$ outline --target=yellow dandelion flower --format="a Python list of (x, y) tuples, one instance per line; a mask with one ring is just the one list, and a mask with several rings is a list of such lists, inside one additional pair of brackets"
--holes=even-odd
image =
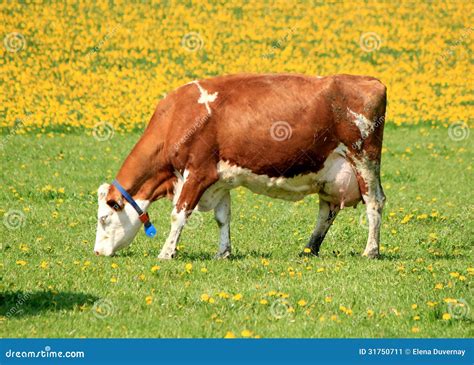
[(442, 283), (438, 283), (435, 285), (435, 289), (439, 290), (443, 289), (444, 285)]
[(420, 316), (419, 315), (415, 315), (413, 318), (413, 320), (417, 321), (420, 320)]
[(203, 273), (207, 273), (208, 271), (208, 269), (204, 267), (203, 267), (199, 270)]
[(413, 215), (413, 214), (408, 214), (404, 216), (404, 217), (400, 222), (401, 224), (405, 224), (409, 222), (412, 219)]
[(236, 294), (231, 298), (236, 301), (240, 301), (242, 299), (243, 295), (239, 293), (240, 294)]
[(210, 296), (206, 293), (202, 294), (200, 297), (201, 301), (207, 302), (208, 300), (209, 302)]
[(264, 305), (268, 304), (268, 300), (264, 299), (262, 299), (258, 302), (263, 305)]
[(192, 263), (187, 263), (185, 266), (185, 268), (186, 272), (190, 273), (193, 267)]
[(309, 248), (304, 248), (303, 252), (306, 253), (311, 253), (311, 249)]
[(22, 266), (24, 266), (28, 263), (24, 260), (18, 260), (17, 259), (16, 264)]
[(153, 273), (158, 271), (159, 269), (160, 271), (160, 266), (154, 265), (153, 267), (152, 265), (151, 272)]
[(412, 304), (411, 307), (413, 310), (417, 309), (418, 307), (418, 305), (416, 304)]
[(116, 277), (112, 277), (110, 280), (111, 283), (116, 283), (117, 282), (117, 278)]
[(229, 331), (227, 331), (224, 337), (224, 338), (228, 339), (232, 339), (236, 338), (235, 334), (233, 332)]
[(152, 296), (146, 296), (145, 299), (146, 304), (149, 305), (151, 304), (153, 300)]
[(332, 297), (328, 296), (326, 297), (325, 298), (325, 302), (328, 303), (332, 302)]
[(370, 309), (366, 311), (368, 312), (367, 313), (368, 317), (372, 317), (374, 315), (374, 311)]
[(445, 313), (442, 315), (442, 319), (445, 320), (449, 320), (451, 319), (451, 315), (449, 313)]
[(412, 327), (411, 332), (414, 333), (418, 333), (420, 332), (420, 328), (418, 327)]
[(119, 267), (120, 266), (116, 263), (112, 263), (111, 266), (114, 270), (115, 269)]
[(302, 307), (306, 306), (307, 304), (307, 302), (303, 299), (302, 299), (298, 301), (297, 304)]
[(252, 331), (246, 329), (241, 331), (241, 336), (245, 338), (251, 337), (253, 335)]
[(40, 268), (45, 269), (48, 267), (48, 262), (44, 261), (42, 261), (40, 265)]

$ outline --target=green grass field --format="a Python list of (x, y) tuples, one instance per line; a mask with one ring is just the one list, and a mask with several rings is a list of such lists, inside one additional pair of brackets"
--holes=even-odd
[(0, 307), (0, 337), (214, 337), (344, 337), (473, 337), (473, 270), (472, 136), (456, 141), (450, 138), (447, 129), (429, 127), (396, 127), (387, 125), (385, 136), (382, 172), (387, 201), (383, 222), (381, 259), (372, 261), (361, 257), (367, 237), (363, 205), (341, 211), (323, 245), (319, 259), (298, 257), (312, 231), (317, 215), (317, 196), (311, 196), (296, 204), (255, 195), (244, 189), (232, 191), (232, 232), (234, 256), (231, 260), (218, 261), (211, 259), (217, 250), (218, 230), (211, 213), (196, 215), (182, 235), (178, 259), (162, 262), (156, 258), (169, 230), (170, 201), (159, 201), (152, 205), (150, 214), (160, 234), (154, 239), (148, 239), (141, 231), (130, 248), (111, 258), (95, 257), (93, 253), (96, 221), (96, 190), (101, 182), (111, 181), (140, 134), (115, 135), (112, 139), (101, 143), (85, 132), (17, 135), (10, 138), (3, 135), (2, 170), (0, 190), (1, 212), (4, 218), (0, 228), (3, 268)]

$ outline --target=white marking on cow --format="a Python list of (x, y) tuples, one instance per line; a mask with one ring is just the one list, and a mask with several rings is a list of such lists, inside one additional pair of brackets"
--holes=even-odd
[[(120, 249), (129, 246), (136, 235), (142, 224), (135, 209), (128, 203), (125, 203), (123, 211), (114, 211), (105, 201), (110, 185), (108, 184), (102, 184), (98, 191), (98, 220), (96, 238), (94, 250), (101, 255), (110, 256)], [(151, 202), (147, 200), (135, 200), (143, 211), (146, 211)]]
[(175, 170), (174, 173), (177, 178), (176, 182), (174, 184), (173, 201), (173, 205), (176, 206), (178, 200), (181, 193), (183, 187), (189, 175), (189, 170), (185, 169), (183, 173), (183, 175), (181, 175), (179, 171)]
[(179, 237), (184, 226), (186, 222), (186, 209), (182, 209), (181, 211), (177, 212), (175, 205), (171, 214), (171, 229), (168, 237), (158, 257), (160, 259), (172, 259), (176, 252), (176, 247)]
[(370, 120), (363, 115), (355, 112), (348, 108), (347, 107), (348, 112), (353, 115), (355, 119), (353, 120), (356, 125), (358, 128), (361, 134), (362, 139), (364, 140), (368, 137), (370, 132), (372, 129), (372, 124)]
[(214, 94), (209, 94), (207, 90), (206, 90), (200, 85), (198, 81), (193, 81), (193, 82), (198, 88), (201, 94), (199, 100), (198, 98), (198, 103), (203, 104), (206, 106), (207, 111), (209, 115), (211, 114), (211, 110), (209, 104), (210, 102), (214, 102), (217, 98), (218, 92), (212, 93)]
[(371, 161), (364, 152), (361, 159), (355, 161), (356, 169), (367, 186), (367, 192), (363, 195), (363, 199), (366, 204), (366, 208), (369, 227), (369, 232), (367, 244), (363, 254), (364, 256), (373, 257), (377, 256), (379, 252), (380, 228), (382, 211), (385, 199), (378, 175), (379, 164), (375, 161)]
[(218, 163), (217, 170), (220, 177), (219, 181), (213, 185), (210, 189), (231, 189), (238, 186), (243, 186), (258, 194), (266, 195), (271, 197), (294, 201), (300, 200), (309, 194), (318, 193), (328, 201), (337, 205), (348, 206), (355, 205), (360, 199), (360, 193), (355, 174), (349, 162), (345, 157), (345, 152), (348, 148), (341, 144), (327, 158), (322, 169), (316, 173), (302, 174), (291, 178), (279, 177), (270, 177), (266, 175), (255, 174), (249, 169), (230, 164), (226, 161), (221, 161)]

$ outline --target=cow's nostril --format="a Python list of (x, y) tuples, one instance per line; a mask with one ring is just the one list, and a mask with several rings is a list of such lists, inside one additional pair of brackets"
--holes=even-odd
[(94, 251), (95, 253), (95, 255), (99, 256), (100, 252), (99, 254), (99, 251)]

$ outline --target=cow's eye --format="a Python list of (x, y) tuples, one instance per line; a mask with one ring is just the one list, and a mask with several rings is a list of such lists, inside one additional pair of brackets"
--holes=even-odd
[(123, 209), (123, 204), (120, 198), (119, 202), (118, 202), (113, 199), (111, 199), (107, 201), (107, 205), (108, 205), (115, 211), (119, 211)]

